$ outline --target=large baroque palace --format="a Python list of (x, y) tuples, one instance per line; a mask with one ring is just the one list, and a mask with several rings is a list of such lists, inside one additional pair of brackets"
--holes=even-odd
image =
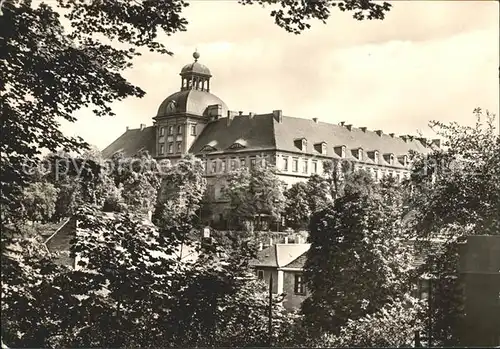
[(151, 126), (142, 125), (137, 129), (129, 129), (102, 151), (106, 158), (120, 151), (130, 157), (145, 149), (157, 159), (169, 159), (173, 162), (189, 153), (201, 158), (205, 165), (206, 177), (216, 199), (220, 197), (220, 193), (224, 185), (220, 175), (243, 166), (250, 167), (263, 164), (274, 164), (279, 177), (289, 185), (306, 179), (313, 174), (322, 174), (323, 163), (332, 159), (351, 160), (355, 167), (365, 169), (377, 179), (389, 174), (401, 179), (409, 175), (408, 155), (410, 151), (425, 153), (435, 146), (439, 146), (439, 140), (428, 140), (407, 135), (397, 136), (392, 133), (386, 134), (381, 130), (369, 130), (365, 127), (356, 127), (344, 121), (334, 124), (323, 122), (317, 117), (308, 119), (285, 116), (281, 109), (264, 114), (247, 113), (231, 111), (223, 101), (211, 92), (211, 71), (198, 61), (200, 54), (194, 52), (194, 62), (184, 66), (180, 72), (181, 82), (180, 90), (167, 97), (160, 105)]

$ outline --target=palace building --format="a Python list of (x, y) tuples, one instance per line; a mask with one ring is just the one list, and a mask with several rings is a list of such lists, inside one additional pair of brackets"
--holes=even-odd
[(365, 127), (356, 127), (344, 121), (335, 124), (323, 122), (316, 116), (309, 119), (285, 116), (280, 109), (264, 114), (236, 112), (230, 110), (223, 100), (212, 93), (211, 71), (198, 61), (200, 54), (194, 52), (194, 62), (186, 65), (180, 71), (180, 90), (167, 97), (159, 106), (151, 126), (142, 125), (137, 129), (129, 129), (102, 151), (105, 159), (120, 151), (130, 157), (146, 149), (155, 159), (168, 159), (174, 162), (189, 153), (201, 158), (205, 165), (206, 176), (216, 198), (220, 198), (220, 192), (224, 185), (219, 179), (222, 174), (243, 166), (251, 167), (263, 164), (273, 164), (277, 169), (278, 176), (289, 185), (306, 179), (313, 174), (322, 174), (323, 162), (335, 159), (351, 160), (355, 167), (367, 170), (377, 179), (389, 174), (401, 179), (409, 175), (409, 151), (426, 153), (439, 144), (439, 140), (430, 140), (406, 135), (398, 136), (392, 133), (386, 134), (381, 130), (370, 131)]

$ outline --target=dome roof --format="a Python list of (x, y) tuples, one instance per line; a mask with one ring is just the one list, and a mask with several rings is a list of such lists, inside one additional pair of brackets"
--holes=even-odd
[(199, 74), (208, 76), (212, 76), (210, 71), (206, 66), (195, 61), (195, 62), (188, 64), (183, 67), (181, 71), (181, 75), (189, 74), (193, 73), (195, 74)]
[(218, 97), (206, 91), (194, 90), (184, 90), (175, 93), (167, 97), (161, 104), (158, 110), (157, 116), (163, 116), (180, 113), (186, 113), (201, 116), (208, 116), (207, 111), (208, 106), (218, 104), (222, 106), (222, 117), (226, 116), (228, 108), (224, 102)]

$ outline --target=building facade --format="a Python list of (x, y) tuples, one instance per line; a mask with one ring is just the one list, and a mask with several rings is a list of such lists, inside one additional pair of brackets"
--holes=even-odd
[(381, 130), (370, 131), (365, 127), (356, 127), (343, 121), (333, 124), (320, 121), (317, 117), (308, 119), (285, 116), (281, 109), (262, 114), (237, 112), (230, 110), (222, 100), (212, 93), (211, 79), (212, 75), (209, 69), (198, 62), (200, 55), (194, 52), (194, 62), (183, 67), (180, 73), (180, 90), (170, 95), (162, 102), (153, 118), (153, 125), (148, 127), (142, 123), (140, 129), (129, 129), (103, 151), (103, 157), (109, 157), (120, 150), (130, 157), (144, 149), (157, 159), (167, 159), (174, 162), (189, 153), (201, 158), (205, 166), (205, 175), (216, 199), (221, 199), (221, 190), (225, 184), (221, 178), (223, 174), (241, 167), (249, 167), (270, 164), (276, 167), (278, 176), (289, 186), (297, 182), (306, 180), (310, 175), (323, 173), (323, 164), (334, 159), (350, 161), (356, 169), (363, 169), (369, 172), (377, 179), (389, 174), (401, 179), (409, 176), (409, 155), (411, 151), (425, 153), (434, 147), (439, 147), (439, 141), (409, 136), (397, 136), (392, 133), (386, 134)]

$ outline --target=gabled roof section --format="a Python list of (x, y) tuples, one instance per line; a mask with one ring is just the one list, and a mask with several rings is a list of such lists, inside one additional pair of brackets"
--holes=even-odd
[(258, 252), (257, 257), (251, 264), (256, 267), (268, 267), (281, 268), (285, 267), (289, 265), (307, 252), (310, 248), (310, 244), (276, 244), (263, 250)]
[(107, 159), (119, 152), (123, 152), (126, 157), (131, 157), (137, 154), (141, 150), (147, 150), (154, 157), (156, 153), (156, 126), (150, 126), (143, 129), (136, 129), (128, 130), (107, 147), (102, 152), (102, 156)]

